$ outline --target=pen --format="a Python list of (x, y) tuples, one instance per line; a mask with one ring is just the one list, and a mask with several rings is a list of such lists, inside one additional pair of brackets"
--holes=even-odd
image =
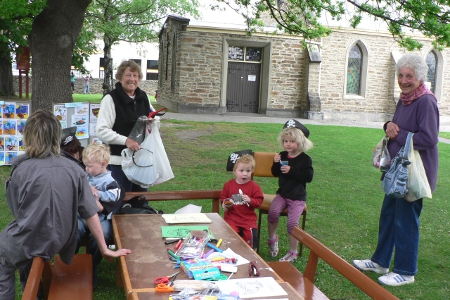
[(180, 257), (175, 254), (172, 250), (168, 249), (167, 248), (167, 252), (174, 258), (178, 260), (180, 260)]
[(210, 247), (210, 248), (215, 250), (219, 252), (223, 252), (223, 250), (219, 248), (218, 248), (210, 243), (207, 243), (207, 246)]
[(222, 238), (221, 240), (220, 238), (216, 245), (217, 248), (219, 248), (222, 242)]

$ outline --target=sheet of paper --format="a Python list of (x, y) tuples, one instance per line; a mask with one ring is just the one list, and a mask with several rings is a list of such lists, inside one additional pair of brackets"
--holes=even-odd
[(270, 277), (253, 277), (251, 278), (246, 278), (225, 280), (216, 282), (216, 286), (218, 286), (221, 292), (225, 294), (229, 294), (234, 291), (237, 291), (242, 299), (262, 297), (267, 298), (265, 297), (284, 296), (288, 293), (276, 282), (274, 278)]
[(179, 209), (174, 213), (177, 214), (188, 214), (197, 213), (201, 213), (201, 211), (202, 207), (200, 206), (195, 205), (191, 204), (186, 205), (186, 206)]
[(163, 226), (161, 227), (162, 233), (162, 237), (165, 238), (184, 238), (189, 234), (191, 230), (207, 230), (211, 236), (212, 236), (208, 225), (201, 225), (181, 226), (174, 225), (172, 226)]
[[(229, 248), (220, 253), (221, 252), (215, 252), (213, 253), (209, 256), (208, 257), (209, 260), (212, 260), (217, 257), (234, 258), (237, 260), (237, 263), (234, 265), (237, 266), (245, 264), (248, 264), (249, 262), (248, 260), (236, 253)], [(220, 263), (217, 264), (220, 265)]]
[(167, 224), (173, 224), (192, 223), (196, 224), (207, 223), (212, 223), (212, 222), (205, 214), (201, 213), (196, 213), (192, 214), (163, 214), (162, 216)]

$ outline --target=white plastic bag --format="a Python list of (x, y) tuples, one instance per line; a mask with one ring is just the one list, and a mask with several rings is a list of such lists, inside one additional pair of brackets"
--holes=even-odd
[(130, 181), (145, 188), (162, 183), (175, 177), (174, 176), (164, 147), (160, 135), (156, 122), (151, 122), (151, 132), (145, 137), (144, 141), (140, 144), (141, 148), (139, 151), (134, 152), (127, 148), (123, 150), (121, 154), (122, 158), (122, 168), (125, 174)]
[(414, 150), (413, 144), (411, 144), (409, 156), (411, 163), (408, 167), (409, 170), (409, 174), (407, 182), (408, 192), (405, 197), (406, 200), (411, 202), (425, 197), (431, 199), (432, 197), (431, 189), (428, 180), (421, 158), (418, 150)]

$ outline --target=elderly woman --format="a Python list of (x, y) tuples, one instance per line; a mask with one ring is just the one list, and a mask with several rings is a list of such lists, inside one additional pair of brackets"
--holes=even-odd
[[(392, 121), (385, 124), (383, 128), (390, 139), (388, 147), (391, 157), (395, 156), (401, 147), (405, 145), (408, 132), (414, 132), (413, 144), (415, 150), (419, 150), (432, 192), (435, 192), (438, 169), (438, 151), (439, 115), (436, 98), (424, 83), (426, 79), (428, 67), (423, 58), (416, 54), (406, 54), (397, 62), (396, 71), (401, 92), (394, 116)], [(418, 270), (419, 220), (424, 199), (419, 199), (413, 202), (409, 202), (404, 199), (396, 199), (385, 195), (380, 214), (379, 224), (378, 245), (370, 260), (354, 260), (353, 263), (358, 269), (383, 274), (378, 280), (384, 285), (397, 286), (413, 283)], [(394, 252), (394, 263), (392, 272), (389, 272), (390, 264)]]
[(24, 288), (31, 266), (34, 257), (42, 257), (45, 261), (49, 261), (58, 253), (64, 263), (70, 264), (74, 254), (77, 242), (76, 238), (78, 213), (85, 219), (94, 237), (98, 243), (102, 255), (108, 257), (116, 257), (132, 253), (127, 248), (116, 251), (109, 250), (104, 240), (101, 227), (97, 213), (98, 208), (84, 170), (75, 162), (62, 156), (60, 150), (61, 126), (58, 120), (50, 111), (42, 110), (37, 110), (29, 117), (24, 128), (25, 155), (18, 156), (11, 161), (13, 168), (10, 176), (6, 183), (6, 196), (8, 204), (14, 218), (4, 229), (0, 234), (0, 300), (15, 300), (15, 270), (19, 268), (20, 280)]
[(155, 110), (150, 103), (146, 93), (139, 88), (139, 83), (143, 76), (140, 66), (131, 60), (121, 62), (116, 74), (117, 82), (114, 89), (102, 99), (97, 122), (96, 133), (100, 140), (110, 146), (111, 154), (111, 158), (108, 167), (112, 174), (123, 187), (126, 192), (134, 191), (135, 192), (148, 190), (129, 181), (122, 169), (121, 164), (122, 160), (121, 153), (123, 149), (128, 148), (132, 151), (136, 151), (140, 149), (140, 145), (134, 140), (128, 137), (136, 122), (140, 116), (146, 115)]

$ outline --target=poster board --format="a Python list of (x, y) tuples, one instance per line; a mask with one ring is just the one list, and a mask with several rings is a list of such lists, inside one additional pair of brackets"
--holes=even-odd
[(60, 122), (63, 129), (66, 128), (75, 126), (77, 127), (76, 136), (79, 140), (82, 147), (86, 147), (90, 143), (94, 141), (101, 142), (97, 137), (95, 131), (96, 130), (97, 118), (100, 107), (100, 103), (76, 102), (72, 102), (70, 103), (59, 103), (53, 105), (53, 112)]
[(12, 158), (25, 153), (23, 145), (23, 131), (26, 121), (30, 114), (30, 109), (31, 105), (30, 101), (6, 101), (0, 100), (0, 106), (1, 110), (0, 115), (0, 166), (9, 165)]

